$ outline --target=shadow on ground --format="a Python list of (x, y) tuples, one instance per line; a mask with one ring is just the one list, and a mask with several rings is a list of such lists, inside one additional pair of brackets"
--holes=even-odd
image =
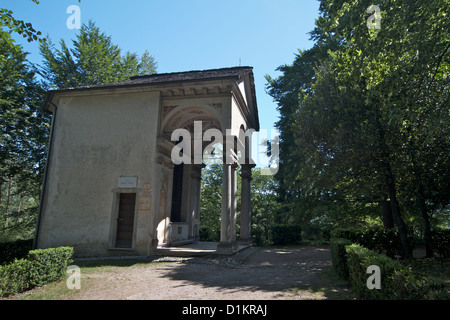
[(164, 275), (168, 279), (177, 281), (181, 286), (194, 285), (214, 289), (214, 292), (221, 292), (225, 294), (241, 293), (244, 299), (258, 298), (257, 292), (272, 293), (274, 298), (280, 297), (296, 299), (351, 299), (348, 284), (335, 278), (331, 266), (331, 260), (329, 248), (324, 246), (319, 247), (305, 246), (294, 246), (296, 247), (257, 248), (253, 247), (242, 252), (231, 258), (197, 258), (188, 260)]

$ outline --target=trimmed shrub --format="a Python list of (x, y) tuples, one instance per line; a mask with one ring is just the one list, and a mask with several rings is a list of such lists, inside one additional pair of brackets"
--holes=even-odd
[(20, 259), (6, 265), (0, 266), (0, 297), (2, 297), (22, 292), (33, 287), (30, 284), (30, 262), (25, 259)]
[(301, 225), (272, 225), (269, 231), (269, 235), (271, 244), (276, 245), (284, 245), (297, 244), (301, 242)]
[(336, 274), (341, 278), (348, 281), (349, 274), (346, 255), (346, 246), (352, 244), (351, 240), (339, 238), (332, 238), (330, 242), (330, 247), (332, 263), (333, 268)]
[[(392, 257), (402, 254), (402, 249), (400, 237), (397, 231), (393, 229), (386, 229), (379, 227), (372, 227), (370, 228), (342, 228), (333, 230), (332, 234), (334, 238), (341, 238), (348, 239), (369, 249), (381, 253), (385, 253), (387, 256)], [(410, 248), (413, 248), (414, 244), (411, 237), (409, 243)]]
[[(384, 300), (388, 299), (401, 300), (428, 299), (441, 299), (445, 295), (444, 291), (445, 285), (438, 281), (412, 272), (411, 267), (406, 267), (397, 261), (356, 244), (353, 244), (346, 247), (348, 269), (350, 282), (354, 291), (360, 299), (376, 300), (380, 299)], [(367, 273), (367, 268), (372, 265), (376, 265), (380, 268), (381, 276), (381, 289), (375, 289), (371, 290), (367, 288), (367, 280), (369, 276)]]
[(33, 238), (28, 240), (19, 240), (12, 242), (8, 242), (0, 243), (0, 265), (6, 264), (15, 260), (16, 259), (21, 259), (25, 257), (32, 248), (33, 242)]
[(73, 248), (69, 247), (58, 247), (60, 248), (42, 249), (29, 251), (28, 255), (23, 259), (17, 259), (11, 263), (0, 267), (0, 297), (19, 293), (37, 286), (41, 286), (50, 282), (58, 280), (66, 272), (66, 268), (72, 263)]
[(303, 241), (306, 241), (314, 244), (315, 243), (329, 243), (331, 239), (332, 226), (329, 225), (325, 223), (308, 223), (310, 224), (303, 225), (302, 228), (302, 233)]
[(57, 247), (59, 248), (45, 249), (41, 249), (30, 251), (26, 259), (30, 261), (31, 267), (30, 273), (31, 285), (36, 286), (41, 286), (47, 283), (55, 281), (59, 279), (65, 273), (67, 268), (72, 262), (73, 248), (69, 247)]

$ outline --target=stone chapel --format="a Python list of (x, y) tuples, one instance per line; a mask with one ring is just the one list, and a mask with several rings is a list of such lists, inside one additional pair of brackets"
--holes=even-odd
[[(239, 244), (251, 244), (251, 207), (250, 203), (251, 155), (247, 136), (242, 136), (241, 132), (251, 130), (260, 131), (253, 73), (251, 66), (160, 74), (132, 77), (129, 81), (48, 91), (43, 109), (53, 114), (46, 171), (43, 185), (35, 241), (35, 248), (45, 248), (61, 246), (74, 246), (76, 256), (148, 255), (160, 248), (199, 241), (199, 227), (202, 221), (200, 209), (200, 190), (202, 163), (175, 164), (170, 156), (177, 142), (171, 140), (172, 133), (179, 128), (193, 133), (194, 123), (202, 123), (202, 130), (216, 129), (223, 133), (223, 153), (230, 155), (223, 165), (221, 224), (221, 237), (216, 249), (218, 253), (233, 254)], [(242, 180), (240, 221), (236, 221), (237, 178)], [(240, 233), (236, 234), (236, 223), (240, 223)], [(241, 166), (241, 175), (237, 176), (237, 166)], [(210, 142), (201, 142), (202, 148)]]

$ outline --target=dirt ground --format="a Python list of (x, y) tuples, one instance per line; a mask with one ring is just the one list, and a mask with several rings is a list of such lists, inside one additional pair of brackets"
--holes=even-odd
[(153, 257), (150, 263), (144, 264), (140, 263), (126, 266), (107, 266), (100, 272), (82, 268), (81, 289), (70, 295), (69, 299), (108, 300), (214, 300), (264, 300), (327, 299), (324, 293), (319, 290), (310, 290), (319, 280), (320, 273), (331, 265), (330, 251), (327, 247), (300, 246), (285, 248), (249, 248), (232, 257), (188, 258), (166, 257)]

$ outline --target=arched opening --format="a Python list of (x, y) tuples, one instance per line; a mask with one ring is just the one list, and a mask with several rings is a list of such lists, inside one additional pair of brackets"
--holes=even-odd
[(202, 170), (205, 166), (202, 152), (206, 149), (208, 155), (212, 150), (213, 156), (217, 155), (217, 150), (213, 151), (210, 146), (214, 144), (218, 136), (222, 137), (220, 121), (212, 111), (202, 107), (174, 107), (167, 111), (163, 120), (160, 133), (161, 141), (160, 153), (165, 154), (166, 158), (171, 157), (172, 164), (169, 170), (171, 182), (169, 190), (169, 204), (166, 210), (167, 232), (163, 240), (164, 246), (171, 246), (200, 240), (200, 227), (201, 221), (200, 212), (201, 186)]

